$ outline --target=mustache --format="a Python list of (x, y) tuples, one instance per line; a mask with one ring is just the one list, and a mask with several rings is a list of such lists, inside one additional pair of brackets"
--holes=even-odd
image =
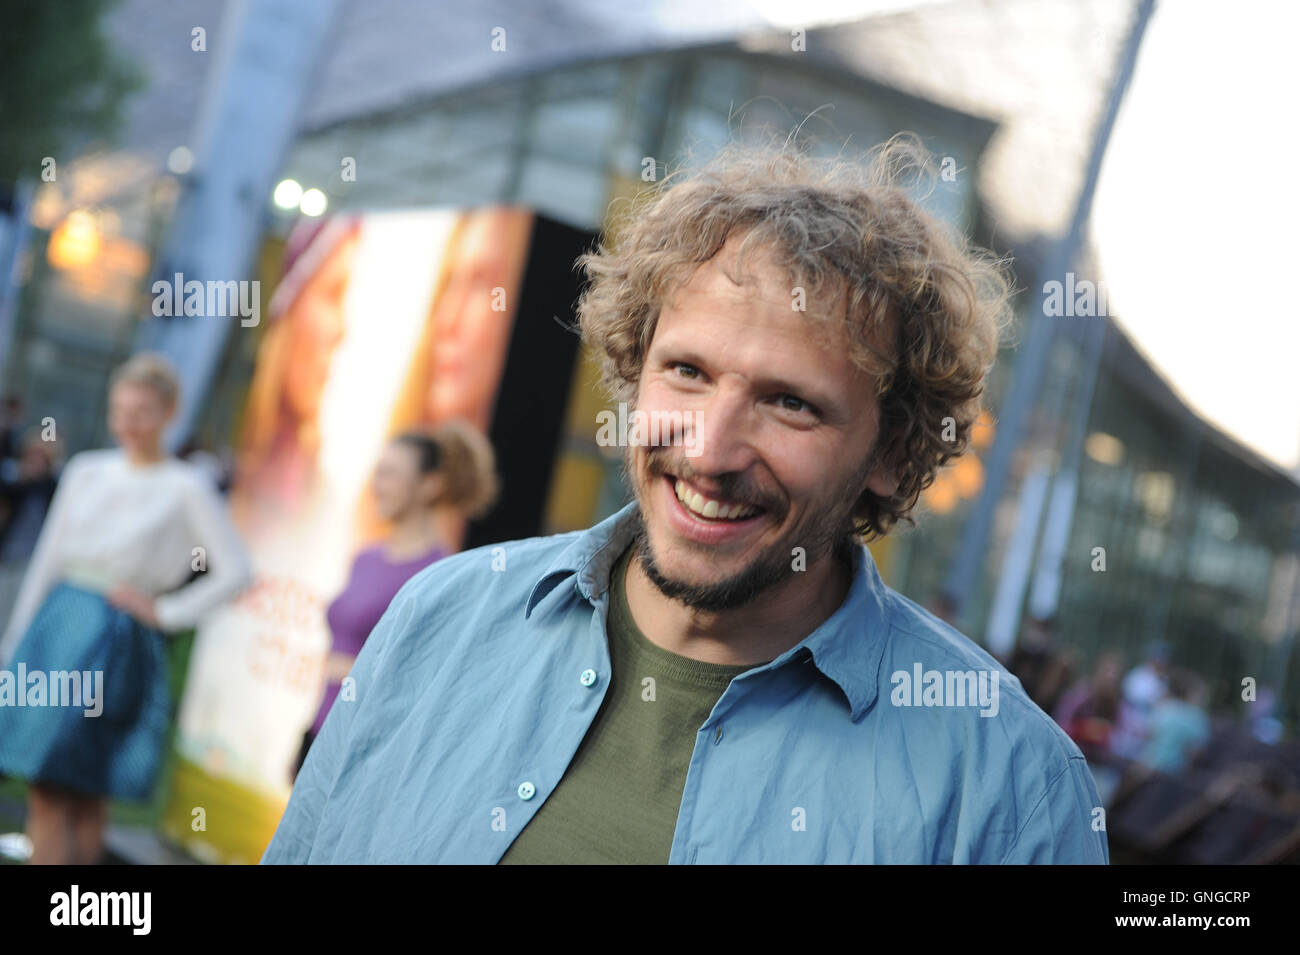
[[(782, 498), (770, 493), (741, 474), (735, 472), (712, 476), (708, 482), (719, 486), (719, 495), (733, 502), (759, 507), (777, 516), (784, 515), (784, 502)], [(672, 476), (689, 482), (699, 477), (686, 459), (674, 460), (672, 451), (668, 448), (652, 448), (646, 448), (646, 469), (649, 476)]]

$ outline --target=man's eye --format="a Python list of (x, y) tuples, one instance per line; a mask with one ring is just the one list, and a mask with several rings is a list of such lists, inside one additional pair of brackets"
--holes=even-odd
[(674, 362), (670, 364), (670, 368), (677, 373), (679, 377), (684, 377), (692, 380), (698, 376), (699, 370), (695, 366), (680, 362)]
[(797, 413), (799, 412), (816, 413), (816, 409), (810, 404), (795, 396), (786, 394), (779, 397), (779, 401), (783, 409)]

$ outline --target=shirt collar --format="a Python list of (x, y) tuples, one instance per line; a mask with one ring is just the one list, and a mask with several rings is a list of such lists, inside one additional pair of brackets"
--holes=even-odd
[(608, 589), (613, 564), (631, 542), (636, 530), (637, 506), (634, 500), (608, 518), (578, 535), (551, 563), (536, 582), (526, 603), (525, 618), (529, 617), (536, 605), (552, 591), (565, 577), (576, 575), (576, 586), (582, 596), (593, 603)]
[[(777, 668), (797, 659), (810, 657), (817, 669), (839, 686), (849, 704), (850, 718), (855, 722), (871, 707), (878, 695), (878, 676), (887, 633), (886, 589), (869, 550), (859, 543), (851, 549), (853, 566), (849, 593), (834, 613), (797, 645), (751, 673)], [(574, 577), (577, 590), (594, 605), (608, 589), (613, 565), (633, 539), (638, 521), (635, 500), (605, 520), (578, 535), (548, 566), (537, 580), (526, 603), (525, 617), (567, 577)]]

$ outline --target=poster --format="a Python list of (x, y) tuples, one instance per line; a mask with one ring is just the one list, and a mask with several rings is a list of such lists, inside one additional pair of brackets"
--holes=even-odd
[[(304, 222), (290, 235), (245, 408), (229, 505), (255, 566), (256, 580), (240, 597), (207, 618), (196, 632), (187, 686), (180, 705), (176, 741), (178, 764), (163, 829), (204, 861), (256, 862), (273, 833), (290, 791), (292, 766), (320, 702), (325, 658), (330, 645), (325, 609), (345, 583), (353, 554), (385, 532), (368, 494), (370, 472), (387, 438), (402, 430), (463, 417), (487, 433), (506, 357), (534, 217), (526, 208), (501, 207), (390, 213)], [(463, 525), (446, 528), (450, 540), (462, 540)]]

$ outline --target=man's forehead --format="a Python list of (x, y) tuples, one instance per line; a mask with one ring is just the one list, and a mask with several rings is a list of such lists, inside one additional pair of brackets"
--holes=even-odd
[(669, 309), (706, 308), (711, 304), (723, 308), (766, 306), (779, 313), (802, 317), (844, 319), (847, 282), (823, 282), (819, 289), (798, 285), (796, 277), (767, 253), (747, 255), (742, 272), (723, 260), (720, 253), (670, 289), (663, 306)]

